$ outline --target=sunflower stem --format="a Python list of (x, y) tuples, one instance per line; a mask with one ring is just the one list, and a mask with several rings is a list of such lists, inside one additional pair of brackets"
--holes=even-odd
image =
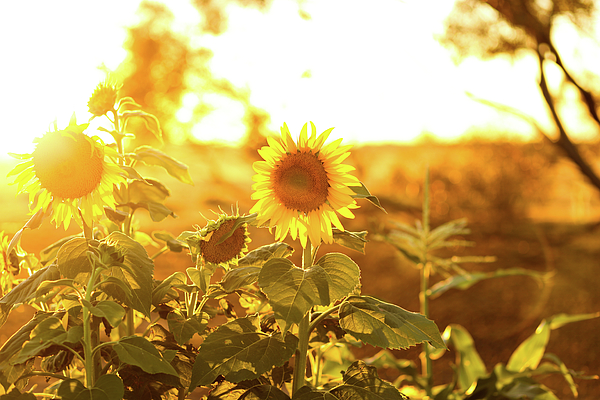
[[(300, 388), (305, 385), (306, 367), (308, 352), (308, 345), (310, 333), (310, 327), (311, 311), (310, 309), (299, 323), (298, 331), (299, 341), (295, 356), (295, 365), (293, 374), (292, 391), (292, 395)], [(303, 250), (302, 267), (306, 270), (312, 266), (312, 246), (309, 238), (306, 246)]]
[(98, 269), (95, 267), (95, 263), (92, 261), (92, 272), (86, 287), (85, 298), (86, 302), (83, 306), (83, 320), (84, 336), (83, 340), (84, 354), (86, 373), (85, 372), (86, 380), (86, 387), (91, 389), (94, 385), (96, 375), (95, 370), (95, 365), (93, 351), (91, 323), (91, 312), (85, 304), (89, 304), (91, 301)]

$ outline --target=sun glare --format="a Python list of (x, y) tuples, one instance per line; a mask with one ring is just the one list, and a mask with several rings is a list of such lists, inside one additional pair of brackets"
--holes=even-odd
[[(520, 139), (536, 139), (534, 130), (521, 118), (500, 112), (473, 99), (477, 98), (508, 105), (534, 118), (551, 133), (553, 128), (536, 84), (537, 68), (527, 59), (511, 62), (500, 58), (489, 62), (471, 59), (458, 66), (452, 63), (448, 52), (433, 37), (443, 32), (443, 22), (454, 2), (446, 0), (380, 0), (377, 7), (367, 6), (360, 0), (306, 1), (276, 0), (265, 13), (231, 4), (227, 6), (228, 28), (222, 36), (204, 35), (191, 41), (214, 52), (209, 65), (215, 76), (230, 80), (236, 87), (249, 90), (251, 105), (265, 109), (271, 116), (270, 130), (277, 131), (282, 121), (297, 128), (310, 118), (319, 126), (335, 126), (332, 140), (342, 135), (348, 143), (377, 142), (411, 142), (425, 132), (445, 140), (456, 140), (471, 129), (515, 131)], [(122, 44), (126, 37), (126, 27), (136, 23), (139, 0), (109, 0), (99, 4), (71, 0), (58, 3), (38, 3), (32, 13), (25, 2), (7, 2), (0, 7), (3, 14), (16, 16), (0, 26), (0, 33), (6, 38), (4, 52), (13, 61), (1, 63), (0, 70), (4, 80), (2, 152), (26, 153), (32, 150), (32, 139), (48, 131), (55, 119), (60, 127), (66, 124), (74, 111), (81, 122), (90, 117), (85, 106), (92, 91), (106, 76), (105, 70), (114, 70), (127, 56)], [(235, 143), (245, 134), (243, 106), (223, 96), (187, 93), (175, 117), (199, 140)], [(168, 1), (175, 18), (174, 28), (180, 33), (198, 32), (199, 16), (187, 0)], [(212, 108), (202, 119), (194, 120), (194, 108), (208, 101)], [(589, 127), (584, 124), (573, 129), (589, 133)], [(569, 110), (576, 119), (580, 110)]]

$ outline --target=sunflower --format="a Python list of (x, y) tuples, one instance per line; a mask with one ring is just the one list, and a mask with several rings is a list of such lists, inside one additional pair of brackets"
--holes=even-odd
[(97, 137), (90, 137), (83, 133), (89, 124), (78, 125), (73, 115), (68, 126), (63, 130), (54, 130), (35, 140), (36, 144), (35, 150), (30, 154), (13, 155), (26, 161), (17, 165), (7, 176), (17, 175), (13, 183), (18, 185), (18, 193), (29, 192), (30, 213), (34, 213), (41, 209), (47, 211), (51, 207), (52, 220), (59, 227), (62, 223), (67, 230), (72, 219), (82, 226), (82, 221), (88, 226), (102, 217), (104, 206), (114, 208), (113, 186), (126, 181), (124, 174), (118, 165), (111, 161), (110, 157), (117, 158), (119, 153), (107, 146)]
[(238, 258), (243, 256), (248, 250), (247, 244), (250, 240), (247, 230), (247, 225), (246, 221), (248, 217), (236, 215), (228, 215), (224, 213), (219, 215), (219, 218), (215, 221), (209, 221), (204, 229), (199, 230), (198, 235), (200, 236), (199, 247), (199, 252), (205, 261), (214, 264), (226, 266), (232, 263), (237, 264)]
[(103, 83), (100, 83), (94, 91), (88, 102), (88, 110), (95, 118), (106, 114), (111, 111), (114, 111), (118, 92), (119, 86), (107, 80)]
[(356, 168), (342, 163), (349, 155), (350, 146), (340, 146), (342, 138), (325, 145), (324, 144), (333, 128), (326, 130), (317, 137), (315, 125), (311, 121), (312, 131), (311, 136), (307, 138), (307, 124), (303, 128), (297, 143), (293, 140), (286, 124), (281, 127), (281, 140), (267, 138), (269, 145), (261, 148), (259, 153), (265, 161), (257, 161), (252, 165), (255, 170), (252, 199), (258, 200), (250, 211), (258, 213), (257, 222), (262, 225), (268, 221), (268, 227), (276, 226), (275, 240), (283, 240), (289, 232), (294, 241), (298, 236), (304, 248), (308, 237), (315, 246), (322, 242), (329, 243), (333, 242), (332, 225), (344, 232), (343, 226), (336, 214), (339, 214), (347, 218), (355, 218), (351, 210), (359, 207), (352, 196), (355, 192), (348, 186), (360, 186), (358, 179), (348, 173)]

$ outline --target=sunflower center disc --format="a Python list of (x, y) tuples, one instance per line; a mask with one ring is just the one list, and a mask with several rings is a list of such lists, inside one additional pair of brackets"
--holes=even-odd
[(54, 196), (69, 199), (81, 198), (93, 192), (100, 184), (103, 174), (103, 158), (99, 152), (85, 137), (77, 135), (71, 136), (64, 136), (59, 132), (47, 133), (38, 144), (33, 154), (34, 167), (41, 186), (50, 192)]
[(317, 156), (309, 152), (297, 153), (288, 155), (281, 160), (281, 164), (276, 167), (272, 174), (274, 192), (278, 199), (286, 208), (300, 211), (306, 213), (317, 209), (326, 202), (328, 194), (328, 178), (327, 173), (322, 163)]

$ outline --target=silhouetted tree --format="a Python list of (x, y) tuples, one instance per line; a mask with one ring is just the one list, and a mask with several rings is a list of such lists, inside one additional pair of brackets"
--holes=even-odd
[(595, 98), (590, 88), (586, 88), (581, 77), (576, 77), (563, 62), (558, 50), (555, 45), (552, 35), (559, 17), (568, 18), (572, 24), (582, 32), (591, 30), (593, 20), (592, 15), (595, 9), (594, 0), (458, 0), (453, 11), (447, 20), (446, 32), (440, 42), (455, 47), (460, 58), (470, 55), (486, 58), (502, 53), (513, 55), (520, 50), (529, 50), (535, 54), (539, 62), (539, 86), (559, 133), (558, 137), (555, 141), (546, 135), (547, 139), (562, 149), (594, 186), (600, 190), (600, 180), (596, 173), (582, 156), (570, 138), (556, 106), (562, 93), (552, 94), (549, 89), (545, 69), (546, 63), (553, 63), (562, 70), (564, 81), (576, 88), (590, 116), (600, 129), (600, 120), (598, 116)]

